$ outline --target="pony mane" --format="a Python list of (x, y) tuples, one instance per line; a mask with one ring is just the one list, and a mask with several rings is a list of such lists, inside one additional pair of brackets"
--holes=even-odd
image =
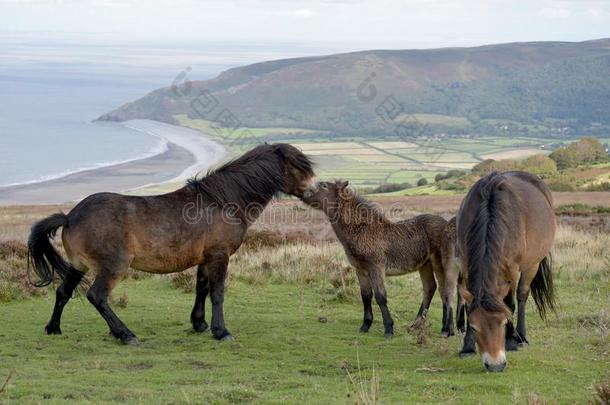
[(188, 180), (185, 186), (203, 195), (205, 199), (221, 206), (228, 204), (236, 204), (243, 208), (252, 203), (266, 204), (276, 195), (285, 188), (285, 179), (287, 171), (287, 164), (304, 173), (313, 176), (313, 168), (310, 159), (294, 147), (288, 144), (262, 144), (215, 169), (208, 171), (205, 176), (200, 178), (194, 177)]
[(342, 218), (353, 223), (369, 222), (373, 221), (382, 222), (389, 222), (384, 213), (376, 205), (352, 190), (350, 198), (346, 199), (339, 197), (338, 201), (342, 214), (347, 214), (350, 218)]
[(510, 227), (518, 226), (518, 222), (511, 217), (512, 206), (518, 203), (514, 197), (505, 175), (497, 172), (493, 172), (476, 183), (471, 192), (479, 197), (480, 201), (474, 220), (466, 231), (466, 252), (468, 259), (468, 288), (473, 295), (475, 304), (490, 312), (502, 312), (507, 310), (504, 303), (495, 298), (493, 292), (496, 288), (499, 271), (502, 265), (504, 247)]

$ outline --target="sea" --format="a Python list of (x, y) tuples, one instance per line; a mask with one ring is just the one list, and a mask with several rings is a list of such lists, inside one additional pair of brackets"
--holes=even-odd
[(186, 76), (190, 80), (202, 80), (212, 78), (228, 68), (266, 60), (315, 54), (316, 49), (288, 44), (205, 42), (155, 43), (119, 41), (105, 38), (61, 37), (34, 35), (0, 35), (0, 188), (6, 186), (39, 182), (61, 177), (76, 172), (149, 157), (163, 152), (168, 147), (164, 140), (117, 123), (93, 122), (97, 117), (158, 88), (171, 85), (176, 78)]

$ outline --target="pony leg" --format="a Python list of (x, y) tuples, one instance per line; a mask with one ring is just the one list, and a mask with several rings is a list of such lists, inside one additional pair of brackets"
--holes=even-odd
[(446, 267), (438, 264), (433, 261), (434, 271), (437, 277), (440, 288), (441, 297), (443, 305), (443, 318), (442, 322), (441, 335), (445, 337), (449, 337), (455, 335), (452, 303), (455, 299), (457, 291), (457, 286), (458, 272), (451, 266)]
[[(528, 272), (523, 272), (522, 271), (517, 290), (518, 314), (516, 334), (517, 343), (521, 346), (527, 346), (529, 343), (526, 337), (526, 329), (525, 318), (526, 304), (530, 291), (530, 285), (536, 272), (537, 271), (532, 271)], [(529, 274), (533, 274), (530, 277)]]
[(465, 317), (465, 305), (462, 298), (459, 293), (457, 299), (456, 320), (456, 324), (458, 331), (462, 334), (466, 332)]
[(356, 273), (358, 277), (360, 288), (361, 296), (363, 304), (363, 309), (364, 313), (362, 326), (360, 328), (360, 332), (364, 333), (368, 332), (373, 321), (372, 301), (373, 297), (373, 292), (370, 281), (367, 275), (364, 271), (357, 269)]
[[(513, 322), (509, 319), (506, 324), (505, 335), (505, 351), (514, 351), (518, 350), (518, 342)], [(514, 290), (511, 289), (507, 295), (504, 299), (504, 302), (511, 311), (513, 315), (515, 310)]]
[(225, 326), (223, 309), (225, 280), (226, 280), (229, 255), (223, 252), (210, 257), (207, 265), (209, 281), (209, 287), (212, 305), (212, 313), (211, 330), (214, 337), (219, 340), (233, 340), (232, 336)]
[[(457, 299), (456, 320), (456, 324), (458, 331), (462, 334), (466, 332), (465, 317), (466, 317), (465, 304), (461, 294), (457, 294)], [(458, 284), (462, 284), (462, 277), (460, 274), (458, 277)]]
[(117, 316), (112, 310), (108, 304), (108, 296), (118, 281), (120, 277), (114, 276), (100, 272), (97, 276), (94, 282), (87, 293), (87, 298), (98, 311), (107, 323), (110, 329), (111, 334), (116, 338), (121, 340), (123, 344), (136, 345), (139, 343), (136, 337)]
[(476, 342), (473, 331), (469, 324), (467, 326), (466, 333), (464, 337), (463, 346), (458, 356), (462, 358), (464, 357), (468, 357), (472, 356), (476, 354), (476, 350), (475, 346)]
[(414, 322), (411, 326), (411, 328), (416, 329), (418, 328), (425, 322), (431, 301), (436, 290), (437, 286), (431, 266), (424, 266), (419, 272), (422, 283), (422, 287), (423, 293), (422, 302), (419, 309), (417, 316)]
[(65, 306), (71, 298), (74, 290), (82, 279), (84, 274), (76, 271), (75, 271), (67, 274), (66, 278), (56, 290), (56, 299), (52, 315), (45, 328), (46, 333), (50, 335), (53, 334), (62, 334), (60, 326), (62, 313)]
[(441, 336), (448, 337), (454, 335), (452, 326), (453, 321), (451, 304), (448, 299), (447, 292), (447, 281), (445, 275), (441, 269), (434, 267), (434, 273), (438, 282), (439, 287), (441, 295), (442, 307), (442, 317), (441, 332)]
[(384, 326), (384, 335), (386, 339), (392, 338), (394, 333), (393, 327), (394, 323), (387, 305), (387, 295), (384, 283), (385, 279), (385, 272), (383, 268), (374, 268), (373, 270), (368, 272), (371, 285), (374, 292), (375, 299), (380, 309), (382, 315)]
[(199, 265), (197, 272), (196, 296), (194, 306), (191, 315), (191, 320), (193, 328), (196, 332), (203, 332), (208, 329), (208, 325), (205, 320), (205, 301), (209, 291), (209, 279), (205, 265)]

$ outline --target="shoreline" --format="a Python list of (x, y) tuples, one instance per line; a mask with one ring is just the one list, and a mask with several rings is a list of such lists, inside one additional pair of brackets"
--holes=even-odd
[(25, 205), (60, 204), (78, 201), (91, 194), (98, 192), (124, 192), (167, 183), (182, 182), (196, 174), (218, 163), (226, 154), (224, 147), (198, 131), (149, 120), (133, 120), (118, 124), (163, 139), (167, 146), (160, 154), (116, 164), (80, 171), (45, 181), (4, 187), (0, 187), (0, 205)]
[[(184, 181), (196, 174), (209, 168), (220, 161), (227, 155), (227, 151), (222, 145), (205, 134), (195, 129), (178, 126), (152, 120), (138, 119), (119, 123), (119, 124), (131, 129), (142, 132), (189, 151), (193, 156), (195, 160), (192, 164), (186, 167), (175, 177), (162, 183), (175, 182)], [(140, 188), (161, 183), (153, 182), (135, 188)]]

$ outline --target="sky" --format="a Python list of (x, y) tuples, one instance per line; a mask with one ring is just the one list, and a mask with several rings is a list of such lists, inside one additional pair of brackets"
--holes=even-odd
[(42, 37), (50, 39), (59, 38), (70, 38), (82, 41), (109, 40), (121, 42), (146, 41), (170, 42), (175, 41), (232, 41), (237, 42), (322, 44), (347, 50), (378, 48), (420, 48), (475, 45), (504, 42), (550, 40), (574, 41), (610, 37), (610, 0), (485, 0), (381, 0), (377, 1), (345, 0), (221, 0), (0, 0), (0, 36), (16, 38)]

